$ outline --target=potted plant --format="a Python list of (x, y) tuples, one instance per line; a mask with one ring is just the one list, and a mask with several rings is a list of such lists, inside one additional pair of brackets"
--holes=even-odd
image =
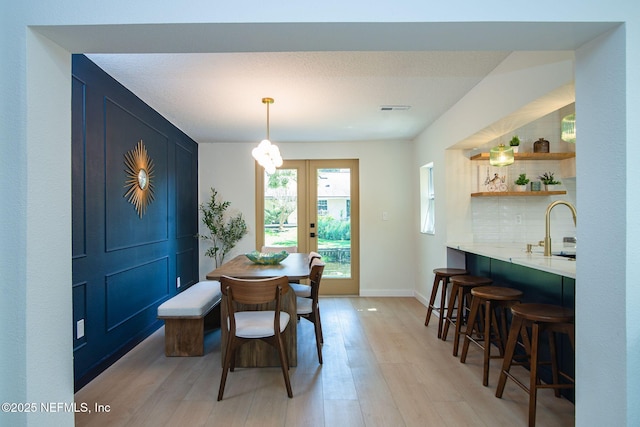
[(523, 173), (519, 175), (519, 176), (514, 182), (516, 186), (516, 191), (526, 191), (527, 187), (527, 184), (531, 181), (527, 178), (525, 173)]
[(544, 184), (545, 188), (545, 191), (552, 191), (554, 190), (556, 185), (560, 185), (562, 183), (559, 181), (555, 180), (553, 172), (545, 172), (543, 175), (539, 176), (540, 181)]
[(247, 232), (247, 225), (240, 212), (232, 216), (226, 213), (231, 202), (218, 200), (217, 191), (211, 187), (211, 196), (210, 201), (206, 204), (201, 204), (199, 209), (203, 214), (202, 220), (211, 234), (207, 235), (198, 234), (197, 237), (203, 240), (209, 241), (212, 245), (204, 254), (214, 259), (216, 268), (222, 264), (225, 257), (236, 244)]
[(514, 153), (518, 153), (520, 142), (520, 140), (518, 136), (516, 135), (514, 135), (510, 141), (510, 145), (513, 150)]

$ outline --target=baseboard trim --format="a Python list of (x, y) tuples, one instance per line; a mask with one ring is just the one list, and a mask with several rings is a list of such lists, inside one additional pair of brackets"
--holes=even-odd
[(360, 296), (365, 297), (415, 297), (415, 291), (410, 289), (405, 290), (391, 289), (385, 290), (370, 290), (360, 291)]

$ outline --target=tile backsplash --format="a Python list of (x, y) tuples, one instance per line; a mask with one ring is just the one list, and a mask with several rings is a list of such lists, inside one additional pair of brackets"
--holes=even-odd
[[(512, 242), (535, 243), (545, 238), (545, 213), (548, 205), (555, 200), (565, 200), (577, 207), (575, 201), (576, 179), (572, 178), (567, 179), (561, 178), (562, 184), (559, 189), (568, 191), (566, 195), (551, 196), (481, 197), (472, 198), (471, 202), (472, 218), (472, 228), (475, 242)], [(554, 245), (562, 242), (562, 237), (577, 236), (571, 212), (566, 206), (556, 206), (551, 213), (551, 235)]]

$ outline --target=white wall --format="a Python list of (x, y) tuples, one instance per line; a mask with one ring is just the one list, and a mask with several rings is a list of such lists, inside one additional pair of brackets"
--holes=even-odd
[[(199, 205), (210, 201), (212, 187), (216, 189), (220, 198), (231, 203), (229, 213), (241, 212), (248, 226), (248, 233), (224, 259), (227, 261), (237, 255), (255, 250), (255, 167), (251, 151), (254, 147), (250, 144), (244, 143), (200, 143), (198, 148)], [(199, 272), (200, 280), (204, 280), (207, 273), (215, 269), (215, 262), (204, 254), (209, 247), (206, 242), (200, 241), (200, 253)], [(202, 216), (199, 212), (199, 232), (205, 234), (209, 232), (202, 223)]]
[[(508, 8), (499, 0), (428, 3), (400, 0), (392, 4), (380, 1), (324, 2), (273, 3), (267, 7), (255, 0), (221, 5), (202, 0), (162, 5), (146, 0), (133, 3), (122, 0), (91, 3), (67, 0), (52, 3), (30, 0), (6, 4), (0, 17), (2, 26), (0, 89), (3, 104), (0, 110), (0, 200), (0, 273), (3, 298), (0, 315), (3, 327), (0, 339), (0, 395), (3, 401), (27, 402), (39, 399), (72, 401), (70, 295), (70, 173), (63, 176), (39, 165), (69, 165), (70, 128), (62, 128), (68, 121), (70, 52), (160, 52), (170, 44), (176, 51), (202, 49), (213, 40), (182, 39), (179, 32), (160, 23), (297, 22), (430, 22), (441, 31), (447, 22), (459, 22), (459, 37), (411, 37), (391, 31), (364, 36), (361, 28), (338, 43), (343, 48), (357, 48), (367, 42), (372, 48), (398, 49), (435, 47), (545, 49), (554, 43), (571, 43), (571, 34), (562, 33), (566, 25), (549, 26), (548, 22), (582, 21), (587, 28), (599, 27), (598, 22), (626, 22), (614, 34), (580, 49), (576, 58), (576, 105), (580, 119), (591, 123), (592, 135), (581, 136), (585, 149), (578, 148), (578, 182), (586, 184), (576, 193), (582, 212), (578, 232), (579, 241), (595, 243), (601, 235), (615, 240), (615, 250), (587, 251), (578, 263), (578, 283), (586, 283), (578, 292), (577, 425), (633, 425), (640, 417), (640, 310), (640, 290), (634, 278), (640, 277), (640, 225), (635, 219), (640, 206), (640, 176), (634, 172), (640, 149), (635, 139), (640, 132), (640, 80), (636, 79), (640, 63), (640, 15), (637, 2), (612, 0), (604, 4), (568, 0), (561, 8), (571, 14), (561, 14), (556, 1), (542, 0)], [(451, 122), (448, 134), (441, 126), (433, 126), (418, 140), (412, 176), (418, 183), (418, 167), (432, 160), (444, 165), (444, 149), (455, 137), (460, 123)], [(418, 290), (425, 291), (431, 266), (443, 264), (446, 233), (440, 228), (435, 236), (418, 235)], [(215, 39), (216, 48), (253, 42), (253, 49), (272, 49), (309, 46), (309, 39), (325, 32), (310, 33), (300, 33), (279, 37), (275, 45), (258, 38)], [(72, 425), (72, 414), (49, 415), (38, 413), (12, 419), (11, 425)], [(27, 39), (29, 25), (67, 26), (36, 29), (54, 37), (64, 52), (41, 40)], [(607, 183), (586, 179), (593, 167), (602, 167), (603, 160), (618, 173)], [(475, 111), (502, 113), (499, 101), (515, 94), (494, 95), (477, 104)], [(617, 144), (627, 162), (600, 156), (601, 144)], [(500, 22), (531, 22), (523, 32), (500, 33)], [(27, 195), (28, 183), (51, 186), (50, 194), (40, 197)], [(46, 107), (46, 118), (27, 113), (28, 99)], [(121, 24), (154, 23), (152, 27), (92, 27), (91, 24)], [(39, 156), (38, 146), (51, 144), (46, 160)], [(26, 70), (42, 63), (47, 65), (41, 74)], [(465, 31), (466, 22), (491, 22)], [(418, 197), (412, 208), (418, 229)], [(41, 304), (48, 296), (52, 298), (43, 313)], [(41, 331), (32, 330), (42, 324), (47, 326)]]
[[(405, 141), (384, 141), (313, 143), (277, 143), (284, 158), (289, 160), (312, 159), (358, 159), (360, 175), (360, 257), (361, 263), (360, 296), (413, 296), (415, 277), (413, 267), (415, 263), (413, 243), (419, 228), (413, 226), (413, 213), (410, 209), (418, 195), (410, 168), (411, 163), (412, 143)], [(254, 164), (251, 151), (256, 144), (227, 143), (199, 144), (199, 184), (201, 201), (208, 199), (210, 187), (215, 187), (223, 198), (231, 202), (231, 206), (242, 212), (250, 226), (249, 233), (238, 245), (231, 256), (255, 250), (255, 189)], [(206, 249), (206, 245), (201, 245), (200, 277), (204, 277), (212, 268), (211, 260), (202, 255)], [(378, 269), (379, 265), (392, 265), (394, 269)], [(388, 212), (388, 220), (382, 221), (382, 211)]]
[[(632, 272), (639, 261), (626, 255), (627, 239), (635, 240), (626, 225), (637, 221), (639, 204), (630, 198), (625, 201), (625, 180), (637, 168), (629, 151), (635, 144), (632, 130), (625, 128), (625, 93), (628, 97), (630, 88), (624, 84), (624, 29), (620, 28), (589, 43), (576, 52), (576, 116), (585, 118), (580, 135), (584, 142), (576, 143), (578, 179), (577, 196), (580, 210), (578, 214), (578, 240), (581, 253), (587, 253), (586, 260), (578, 259), (576, 279), (576, 343), (578, 347), (576, 358), (576, 374), (584, 384), (597, 389), (599, 393), (590, 393), (579, 387), (576, 392), (577, 408), (589, 413), (590, 418), (576, 417), (586, 425), (622, 425), (624, 420), (619, 411), (623, 410), (622, 405), (608, 402), (618, 390), (629, 388), (627, 425), (636, 425), (640, 417), (640, 394), (633, 395), (639, 391), (640, 377), (636, 375), (640, 366), (640, 357), (637, 348), (640, 337), (640, 316), (637, 309), (638, 300), (634, 300), (629, 292), (636, 292), (638, 276)], [(595, 354), (606, 355), (606, 364), (594, 366), (590, 356)], [(608, 174), (608, 180), (599, 179), (602, 171)], [(609, 141), (607, 150), (603, 150), (603, 141)], [(590, 98), (599, 102), (589, 102), (584, 99)], [(615, 143), (627, 139), (627, 144)], [(599, 411), (587, 410), (598, 406)], [(602, 83), (593, 86), (594, 80)]]
[[(0, 321), (6, 326), (0, 334), (0, 397), (1, 402), (16, 401), (26, 401), (27, 374), (26, 307), (27, 302), (26, 281), (26, 258), (27, 250), (26, 227), (26, 165), (26, 50), (16, 48), (25, 44), (24, 27), (23, 20), (14, 19), (14, 15), (22, 15), (26, 6), (21, 3), (12, 8), (9, 14), (4, 4), (3, 11), (0, 15), (0, 28), (1, 34), (0, 53), (4, 59), (0, 64), (0, 139), (0, 205), (0, 291), (3, 295), (0, 299)], [(26, 415), (15, 415), (14, 420), (17, 426), (23, 424), (26, 419)], [(67, 358), (67, 354), (60, 354), (57, 358), (57, 362)], [(7, 104), (10, 99), (14, 101), (13, 107)], [(56, 384), (65, 384), (58, 377)], [(71, 393), (67, 392), (62, 395), (67, 398)]]

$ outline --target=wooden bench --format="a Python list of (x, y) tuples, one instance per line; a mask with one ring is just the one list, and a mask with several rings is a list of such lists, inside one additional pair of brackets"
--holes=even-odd
[(200, 281), (158, 306), (158, 318), (165, 320), (165, 356), (202, 356), (204, 352), (204, 336), (205, 328), (220, 327), (220, 306), (221, 298), (220, 283), (216, 281)]

